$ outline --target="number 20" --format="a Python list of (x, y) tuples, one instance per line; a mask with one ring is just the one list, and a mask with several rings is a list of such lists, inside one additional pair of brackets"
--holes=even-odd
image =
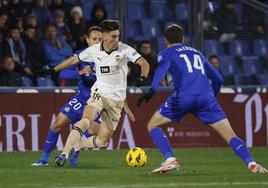
[[(195, 69), (200, 70), (203, 75), (205, 75), (205, 73), (202, 61), (200, 57), (200, 55), (194, 54), (194, 61), (193, 66)], [(194, 72), (193, 71), (192, 65), (187, 55), (185, 54), (181, 54), (180, 57), (184, 59), (187, 66), (188, 72), (190, 73)]]
[(79, 101), (75, 98), (73, 98), (69, 103), (69, 105), (73, 106), (73, 109), (76, 110), (77, 110), (82, 107), (82, 104), (78, 102)]

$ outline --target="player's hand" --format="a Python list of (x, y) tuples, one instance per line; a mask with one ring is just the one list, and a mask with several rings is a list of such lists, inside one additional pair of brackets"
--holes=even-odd
[(142, 95), (138, 100), (137, 105), (140, 106), (143, 101), (147, 102), (151, 99), (152, 99), (155, 93), (155, 89), (154, 91), (151, 87), (147, 92)]
[(82, 70), (79, 71), (79, 75), (88, 74), (92, 71), (91, 67), (89, 66), (84, 67)]
[(131, 111), (127, 111), (129, 112), (126, 112), (129, 119), (133, 122), (135, 122), (135, 120), (136, 120), (134, 115)]
[(51, 68), (47, 69), (41, 69), (37, 70), (34, 72), (35, 76), (39, 77), (43, 77), (49, 75), (56, 74), (56, 70), (55, 72), (54, 68)]
[(141, 86), (145, 85), (146, 77), (144, 76), (140, 76), (136, 82), (135, 86), (137, 87), (141, 87)]

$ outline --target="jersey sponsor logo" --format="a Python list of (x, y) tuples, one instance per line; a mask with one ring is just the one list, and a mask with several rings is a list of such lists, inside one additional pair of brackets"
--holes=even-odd
[(110, 73), (110, 67), (108, 66), (101, 66), (100, 69), (101, 73)]
[(121, 59), (120, 55), (116, 55), (115, 58), (116, 63), (118, 63), (119, 64)]

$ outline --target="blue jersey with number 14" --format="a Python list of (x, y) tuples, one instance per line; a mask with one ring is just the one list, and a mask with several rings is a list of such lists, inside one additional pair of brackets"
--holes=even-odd
[[(221, 86), (222, 77), (212, 65), (206, 59), (201, 53), (193, 48), (185, 46), (181, 44), (176, 44), (171, 47), (166, 49), (159, 53), (158, 58), (158, 67), (155, 73), (155, 77), (151, 86), (154, 90), (157, 88), (159, 83), (166, 73), (167, 71), (171, 74), (174, 85), (173, 91), (173, 95), (177, 96), (181, 94), (194, 95), (203, 94), (209, 91), (217, 94)], [(213, 81), (211, 85), (209, 80)]]

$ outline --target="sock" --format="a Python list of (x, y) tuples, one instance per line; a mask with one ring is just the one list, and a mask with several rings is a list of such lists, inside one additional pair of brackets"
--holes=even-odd
[(233, 150), (236, 155), (243, 160), (246, 165), (247, 165), (251, 162), (255, 162), (254, 161), (246, 145), (243, 140), (238, 137), (233, 137), (230, 141), (229, 143)]
[(82, 134), (87, 138), (89, 138), (91, 135), (91, 133), (87, 130)]
[(175, 157), (171, 147), (169, 141), (166, 136), (164, 132), (163, 132), (161, 128), (154, 128), (149, 132), (151, 139), (152, 139), (154, 144), (156, 145), (163, 155), (164, 155), (165, 159), (167, 159), (171, 157)]
[(83, 133), (81, 129), (77, 127), (75, 127), (70, 133), (68, 137), (62, 153), (66, 155), (68, 159), (68, 154), (69, 154), (73, 146), (79, 144), (79, 142)]
[(55, 132), (51, 130), (50, 131), (49, 129), (48, 134), (43, 147), (43, 151), (41, 159), (42, 160), (48, 161), (50, 157), (50, 155), (52, 151), (55, 147), (56, 146), (59, 134), (58, 132)]

